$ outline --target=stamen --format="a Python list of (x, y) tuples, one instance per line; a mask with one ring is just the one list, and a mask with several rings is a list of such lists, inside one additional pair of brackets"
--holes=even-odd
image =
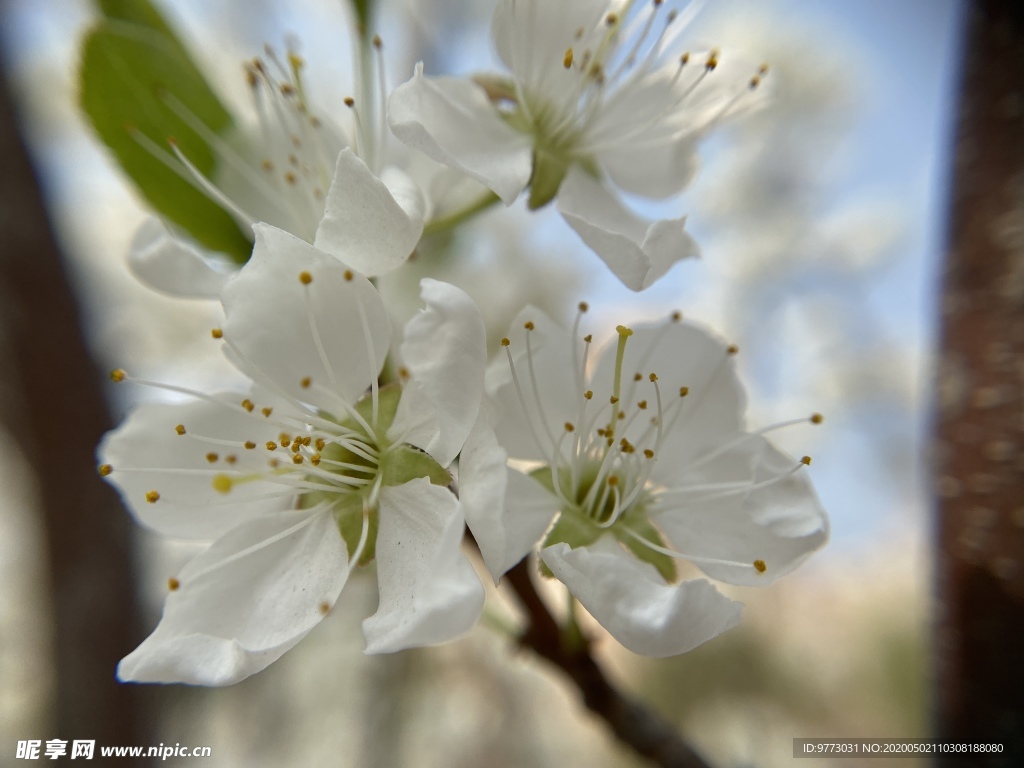
[(649, 540), (627, 527), (621, 528), (632, 538), (654, 551), (678, 559), (686, 560), (695, 564), (720, 565), (752, 569), (762, 573), (765, 572), (757, 564), (764, 566), (764, 562), (759, 560), (752, 564), (715, 558), (711, 558), (682, 553), (659, 545)]

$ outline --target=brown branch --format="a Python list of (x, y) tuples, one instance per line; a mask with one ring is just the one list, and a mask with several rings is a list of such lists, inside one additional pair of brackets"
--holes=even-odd
[(975, 754), (953, 757), (954, 765), (1011, 765), (1024, 756), (1024, 666), (1019, 663), (1020, 639), (1024, 632), (1024, 327), (1024, 129), (1024, 10), (1017, 0), (976, 0), (969, 8), (965, 58), (960, 101), (949, 249), (944, 282), (942, 352), (936, 420), (936, 476), (939, 496), (938, 555), (938, 619), (936, 693), (937, 735), (950, 740), (1004, 744), (1004, 757), (981, 761)]
[(613, 687), (591, 655), (585, 638), (569, 647), (562, 632), (533, 585), (527, 560), (523, 560), (504, 576), (529, 615), (529, 626), (520, 639), (521, 643), (564, 671), (580, 690), (585, 706), (606, 721), (617, 738), (654, 763), (665, 768), (708, 768), (706, 763), (682, 738), (676, 729), (657, 714), (639, 703), (625, 696)]

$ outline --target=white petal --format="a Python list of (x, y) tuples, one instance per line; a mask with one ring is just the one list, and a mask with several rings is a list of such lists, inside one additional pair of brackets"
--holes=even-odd
[[(569, 333), (542, 310), (528, 305), (514, 319), (508, 331), (509, 348), (519, 381), (518, 390), (513, 379), (506, 350), (502, 349), (489, 365), (487, 372), (486, 387), (496, 410), (495, 430), (498, 440), (512, 458), (551, 461), (555, 442), (563, 434), (565, 422), (577, 422), (584, 389), (573, 375), (573, 343), (582, 356), (582, 341), (570, 339)], [(523, 326), (528, 321), (533, 323), (534, 329), (528, 332)]]
[(679, 260), (698, 254), (697, 246), (684, 230), (685, 218), (649, 222), (632, 213), (599, 181), (575, 165), (569, 171), (559, 190), (557, 200), (558, 210), (589, 247), (594, 250), (627, 287), (639, 291), (651, 285)]
[(507, 204), (511, 204), (528, 183), (532, 170), (532, 143), (530, 137), (515, 130), (505, 123), (480, 87), (468, 80), (448, 77), (426, 78), (419, 63), (411, 80), (395, 89), (389, 100), (388, 110), (391, 129), (399, 139), (439, 162), (457, 169), (488, 186)]
[[(747, 483), (752, 485), (783, 477), (764, 487), (730, 493), (702, 491), (672, 496), (674, 507), (654, 517), (654, 521), (667, 536), (673, 549), (696, 556), (734, 561), (743, 564), (739, 566), (696, 563), (702, 570), (713, 578), (730, 583), (749, 586), (765, 585), (790, 572), (827, 541), (829, 530), (828, 520), (810, 483), (807, 470), (803, 468), (790, 475), (798, 463), (781, 453), (764, 438), (749, 434), (743, 442), (695, 470), (677, 475), (670, 487), (712, 483)], [(763, 574), (751, 567), (755, 560), (762, 560), (768, 569)]]
[[(291, 507), (295, 496), (284, 487), (261, 482), (240, 483), (226, 496), (214, 490), (211, 480), (219, 472), (243, 471), (252, 462), (265, 462), (264, 442), (275, 438), (279, 429), (269, 424), (262, 415), (248, 413), (238, 406), (246, 398), (260, 400), (254, 395), (223, 393), (213, 397), (224, 405), (201, 400), (178, 404), (154, 403), (140, 405), (115, 431), (107, 433), (98, 450), (100, 462), (114, 467), (108, 479), (117, 486), (133, 515), (144, 525), (170, 537), (212, 540), (254, 515)], [(210, 445), (204, 438), (233, 441), (234, 446)], [(151, 490), (160, 494), (155, 503), (148, 503), (146, 497)], [(280, 492), (275, 499), (256, 499), (276, 491)], [(235, 455), (237, 464), (225, 464), (227, 455)], [(212, 451), (219, 455), (213, 464), (206, 457)], [(243, 445), (248, 440), (258, 447), (248, 451)], [(185, 434), (179, 435), (176, 430), (177, 425), (185, 426)]]
[(401, 363), (408, 370), (410, 378), (404, 386), (397, 413), (388, 435), (391, 440), (401, 439), (424, 450), (445, 467), (458, 455), (477, 417), (483, 393), (486, 358), (486, 332), (479, 310), (473, 301), (464, 291), (449, 284), (425, 277), (420, 283), (421, 297), (427, 306), (410, 319), (405, 328), (405, 339), (400, 348)]
[[(665, 436), (658, 454), (654, 477), (670, 484), (690, 462), (742, 428), (745, 398), (735, 370), (735, 357), (727, 352), (727, 344), (703, 328), (689, 322), (673, 322), (667, 320), (656, 325), (633, 326), (633, 334), (627, 340), (623, 362), (621, 398), (628, 412), (639, 400), (647, 400), (649, 413), (653, 415), (656, 393), (648, 374), (656, 372), (665, 410)], [(615, 347), (612, 343), (603, 353), (591, 385), (598, 399), (603, 402), (611, 395), (614, 381)], [(638, 419), (624, 436), (639, 444), (639, 433), (648, 429), (648, 419)], [(687, 395), (680, 400), (681, 387), (687, 387)]]
[(492, 35), (499, 55), (525, 90), (533, 97), (534, 103), (563, 104), (572, 110), (576, 110), (578, 72), (564, 69), (563, 60), (568, 47), (578, 45), (577, 32), (582, 29), (589, 34), (600, 23), (612, 4), (606, 0), (502, 0), (496, 8), (492, 23)]
[(161, 621), (154, 632), (118, 665), (118, 676), (123, 681), (152, 682), (179, 682), (216, 686), (233, 684), (265, 668), (293, 646), (322, 620), (344, 586), (349, 570), (346, 549), (331, 514), (296, 510), (288, 513), (264, 516), (234, 529), (186, 565), (177, 578), (181, 586), (167, 596)]
[[(270, 388), (338, 414), (340, 401), (353, 403), (379, 374), (389, 347), (390, 321), (377, 291), (369, 281), (332, 256), (287, 233), (267, 225), (257, 224), (253, 257), (225, 289), (223, 300), (227, 318), (223, 327), (226, 340), (234, 345), (244, 359), (232, 359), (261, 384), (265, 378)], [(299, 278), (303, 272), (313, 278), (307, 286)], [(305, 377), (312, 378), (312, 387), (301, 386)]]
[(475, 623), (482, 609), (485, 591), (461, 548), (465, 522), (458, 501), (446, 488), (430, 484), (426, 477), (397, 486), (383, 488), (380, 495), (379, 527), (376, 542), (376, 557), (380, 600), (377, 612), (363, 623), (367, 654), (393, 652), (407, 648), (445, 642), (467, 632)]
[(459, 482), (460, 498), (469, 528), (473, 534), (485, 563), (496, 584), (501, 576), (530, 552), (541, 539), (553, 520), (558, 508), (557, 500), (542, 486), (527, 475), (506, 468), (507, 456), (482, 416), (467, 441), (459, 460)]
[(347, 148), (339, 155), (333, 180), (327, 196), (323, 218), (317, 230), (314, 242), (315, 247), (336, 257), (357, 271), (369, 277), (387, 273), (404, 263), (415, 248), (423, 230), (424, 198), (417, 186), (406, 176), (396, 169), (391, 169), (388, 175), (389, 185), (377, 178), (360, 158)]
[(235, 267), (226, 261), (206, 257), (195, 247), (173, 235), (162, 221), (154, 217), (148, 217), (138, 229), (132, 240), (128, 257), (128, 268), (138, 280), (151, 289), (181, 298), (218, 298), (226, 282), (235, 272)]
[(739, 624), (742, 605), (723, 596), (706, 580), (689, 580), (673, 586), (667, 585), (652, 565), (637, 560), (606, 535), (592, 546), (572, 550), (564, 543), (551, 546), (540, 552), (544, 562), (600, 624), (624, 646), (635, 653), (655, 657), (666, 657), (686, 652)]

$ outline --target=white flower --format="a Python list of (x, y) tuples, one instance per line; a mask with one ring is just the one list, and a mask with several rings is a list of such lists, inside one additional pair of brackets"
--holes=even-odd
[[(306, 95), (301, 76), (304, 60), (289, 51), (286, 65), (268, 48), (268, 63), (258, 58), (245, 66), (257, 114), (257, 125), (244, 127), (226, 140), (204, 126), (185, 105), (168, 96), (168, 106), (208, 142), (215, 155), (216, 178), (206, 178), (173, 142), (169, 145), (172, 156), (155, 146), (143, 145), (172, 165), (233, 216), (245, 233), (257, 222), (269, 223), (311, 243), (370, 278), (390, 271), (401, 265), (413, 251), (422, 233), (427, 203), (418, 185), (399, 168), (384, 165), (385, 125), (383, 95), (364, 106), (346, 98), (350, 120), (347, 130), (318, 115)], [(141, 226), (130, 247), (129, 267), (143, 283), (166, 294), (192, 298), (215, 298), (234, 269), (200, 250), (152, 217)], [(375, 77), (376, 67), (365, 76)]]
[[(486, 358), (483, 325), (475, 305), (460, 289), (426, 278), (421, 285), (426, 308), (408, 322), (400, 351), (402, 385), (377, 386), (391, 334), (387, 313), (373, 285), (337, 259), (278, 229), (258, 224), (254, 255), (222, 293), (227, 322), (213, 333), (237, 367), (254, 381), (251, 391), (210, 395), (168, 385), (166, 389), (194, 396), (187, 403), (142, 405), (100, 446), (101, 473), (117, 486), (134, 515), (145, 525), (167, 536), (216, 541), (174, 577), (159, 627), (118, 666), (121, 680), (229, 685), (265, 667), (297, 643), (327, 614), (354, 567), (376, 560), (381, 603), (375, 615), (363, 622), (368, 652), (385, 652), (448, 640), (470, 629), (482, 608), (483, 588), (460, 548), (465, 522), (447, 470), (478, 416)], [(114, 380), (139, 381), (118, 370)]]
[(578, 234), (628, 287), (638, 291), (652, 284), (677, 261), (698, 251), (684, 229), (685, 218), (649, 222), (625, 207), (613, 189), (659, 199), (682, 191), (696, 170), (695, 143), (727, 113), (754, 103), (748, 92), (759, 84), (766, 69), (756, 70), (721, 53), (672, 53), (673, 41), (685, 22), (659, 0), (645, 4), (603, 0), (500, 0), (491, 30), (500, 56), (511, 71), (512, 79), (480, 78), (475, 82), (451, 77), (424, 77), (420, 64), (412, 80), (395, 90), (389, 102), (389, 119), (394, 133), (408, 144), (486, 184), (509, 205), (529, 184), (531, 209), (541, 207), (557, 196), (558, 210)]
[[(764, 585), (789, 572), (828, 538), (828, 521), (803, 471), (809, 459), (790, 461), (758, 432), (746, 432), (743, 425), (744, 396), (735, 375), (732, 348), (676, 315), (670, 321), (633, 330), (619, 326), (617, 341), (589, 374), (590, 335), (579, 339), (579, 316), (571, 336), (539, 310), (528, 308), (516, 320), (502, 355), (488, 369), (487, 389), (495, 412), (477, 425), (460, 458), (461, 496), (467, 520), (495, 580), (541, 541), (541, 560), (603, 626), (626, 647), (643, 655), (664, 656), (685, 652), (739, 623), (740, 605), (718, 593), (706, 579), (677, 582), (676, 559), (690, 561), (714, 579), (737, 585)], [(508, 457), (531, 462), (529, 471), (509, 470), (506, 482), (494, 483), (493, 474)]]

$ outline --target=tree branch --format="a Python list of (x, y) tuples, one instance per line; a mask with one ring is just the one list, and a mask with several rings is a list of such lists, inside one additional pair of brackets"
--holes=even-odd
[(607, 679), (591, 655), (589, 645), (585, 638), (569, 647), (559, 626), (536, 591), (530, 575), (528, 561), (524, 559), (505, 576), (529, 616), (529, 626), (520, 639), (521, 644), (562, 669), (580, 690), (585, 706), (606, 721), (617, 738), (654, 763), (665, 768), (708, 768), (707, 764), (682, 738), (675, 728), (654, 712), (616, 690)]

